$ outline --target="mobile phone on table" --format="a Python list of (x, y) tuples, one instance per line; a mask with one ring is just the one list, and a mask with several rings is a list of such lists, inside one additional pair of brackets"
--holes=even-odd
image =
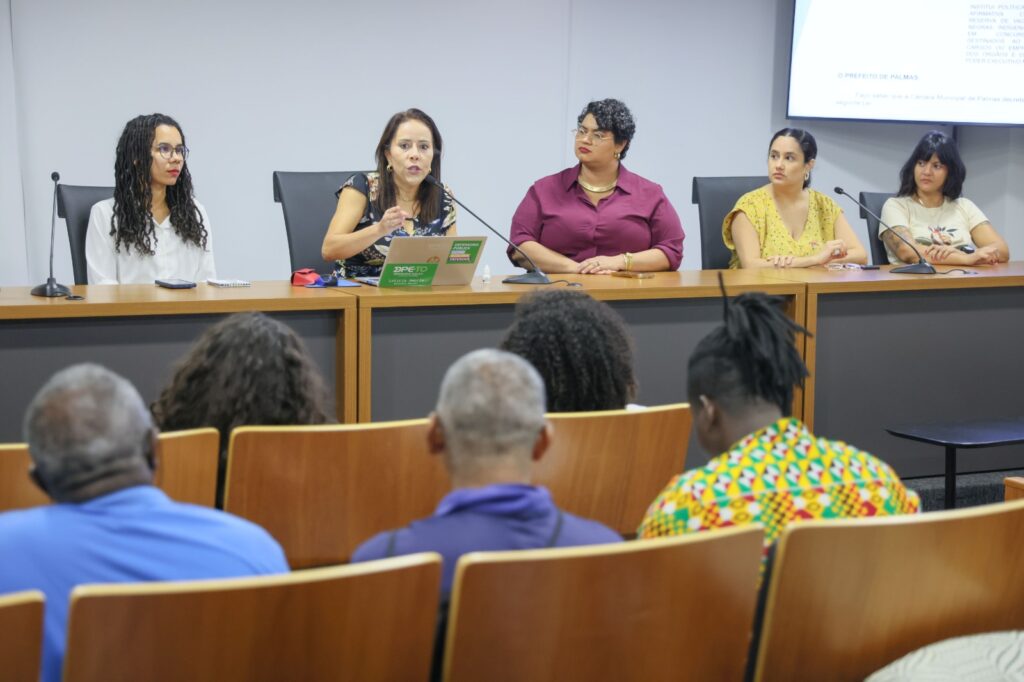
[(173, 278), (166, 279), (156, 279), (155, 284), (161, 287), (171, 289), (187, 289), (196, 287), (196, 283), (188, 280)]

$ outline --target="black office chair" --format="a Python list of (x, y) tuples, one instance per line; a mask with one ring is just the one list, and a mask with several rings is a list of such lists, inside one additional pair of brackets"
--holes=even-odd
[(273, 200), (281, 204), (284, 216), (292, 271), (309, 267), (321, 272), (327, 269), (321, 255), (321, 247), (326, 231), (337, 205), (335, 193), (344, 182), (357, 171), (297, 172), (273, 171)]
[(115, 187), (89, 186), (57, 185), (57, 206), (58, 216), (65, 220), (68, 234), (75, 285), (88, 284), (86, 254), (85, 256), (86, 236), (91, 208), (96, 203), (113, 197)]
[(728, 269), (731, 253), (724, 243), (722, 236), (722, 223), (739, 198), (744, 194), (768, 183), (766, 176), (731, 176), (727, 177), (693, 177), (692, 202), (698, 205), (701, 239), (702, 269)]
[[(866, 221), (869, 245), (873, 264), (878, 265), (885, 265), (889, 263), (887, 252), (883, 242), (878, 238), (879, 232), (879, 221), (867, 213), (864, 208), (860, 208), (860, 217)], [(890, 198), (894, 197), (894, 193), (868, 192), (860, 192), (859, 201), (870, 209), (875, 215), (880, 216), (884, 203)]]

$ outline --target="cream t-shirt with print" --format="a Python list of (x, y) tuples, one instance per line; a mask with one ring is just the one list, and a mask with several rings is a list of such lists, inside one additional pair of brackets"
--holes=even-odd
[[(943, 245), (957, 247), (965, 245), (976, 246), (971, 236), (973, 229), (982, 224), (988, 222), (987, 218), (973, 202), (963, 197), (953, 200), (946, 198), (940, 206), (931, 208), (921, 205), (911, 197), (894, 197), (887, 200), (883, 207), (881, 215), (882, 223), (894, 227), (905, 227), (909, 229), (912, 240), (918, 248), (936, 245)], [(885, 246), (890, 264), (897, 264), (902, 262)], [(879, 238), (888, 229), (883, 225), (879, 225)]]

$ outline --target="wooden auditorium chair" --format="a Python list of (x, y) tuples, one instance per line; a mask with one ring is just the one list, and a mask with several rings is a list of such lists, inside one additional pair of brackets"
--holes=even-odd
[(501, 681), (615, 680), (652, 682), (682, 679), (728, 681), (742, 680), (756, 598), (764, 534), (758, 525), (671, 538), (569, 548), (464, 554), (457, 565), (446, 642), (443, 679), (449, 682), (486, 680)]
[(691, 427), (691, 412), (688, 404), (681, 403), (636, 410), (621, 410), (573, 413), (554, 413), (547, 415), (555, 429), (551, 447), (534, 468), (534, 483), (548, 488), (557, 504), (570, 513), (599, 521), (627, 537), (634, 535), (648, 507), (673, 476), (683, 472)]
[[(161, 433), (158, 438), (157, 451), (157, 467), (153, 483), (176, 501), (213, 507), (215, 502), (219, 444), (219, 432), (212, 428), (196, 429)], [(0, 512), (48, 504), (50, 500), (29, 478), (28, 473), (31, 463), (27, 445), (23, 443), (0, 444)]]
[(316, 569), (275, 576), (221, 580), (79, 586), (72, 592), (63, 682), (108, 682), (145, 680), (149, 682), (245, 680), (250, 681), (307, 680), (425, 680), (429, 672), (435, 630), (442, 560), (436, 553), (424, 553), (349, 566)]
[(802, 522), (788, 526), (779, 541), (770, 582), (755, 679), (765, 681), (804, 679), (860, 680), (893, 661), (928, 644), (953, 637), (991, 631), (1024, 629), (1024, 500), (959, 510), (891, 517)]
[(42, 592), (34, 590), (0, 595), (0, 677), (7, 682), (38, 682), (40, 673), (44, 607), (44, 596)]
[(1004, 480), (1004, 501), (1010, 501), (1020, 499), (1024, 499), (1024, 477), (1006, 477)]
[(290, 565), (294, 569), (347, 562), (358, 545), (377, 533), (401, 526), (431, 514), (450, 486), (441, 458), (429, 455), (426, 440), (428, 419), (363, 424), (235, 428), (230, 439), (224, 510), (248, 519), (267, 529), (284, 549)]

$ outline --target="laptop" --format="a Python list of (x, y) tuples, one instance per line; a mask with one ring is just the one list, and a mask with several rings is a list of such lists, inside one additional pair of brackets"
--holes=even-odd
[(374, 286), (385, 287), (421, 287), (469, 284), (475, 274), (482, 256), (487, 237), (440, 236), (434, 237), (422, 237), (408, 236), (393, 239), (390, 246), (379, 277), (355, 277), (355, 281)]

